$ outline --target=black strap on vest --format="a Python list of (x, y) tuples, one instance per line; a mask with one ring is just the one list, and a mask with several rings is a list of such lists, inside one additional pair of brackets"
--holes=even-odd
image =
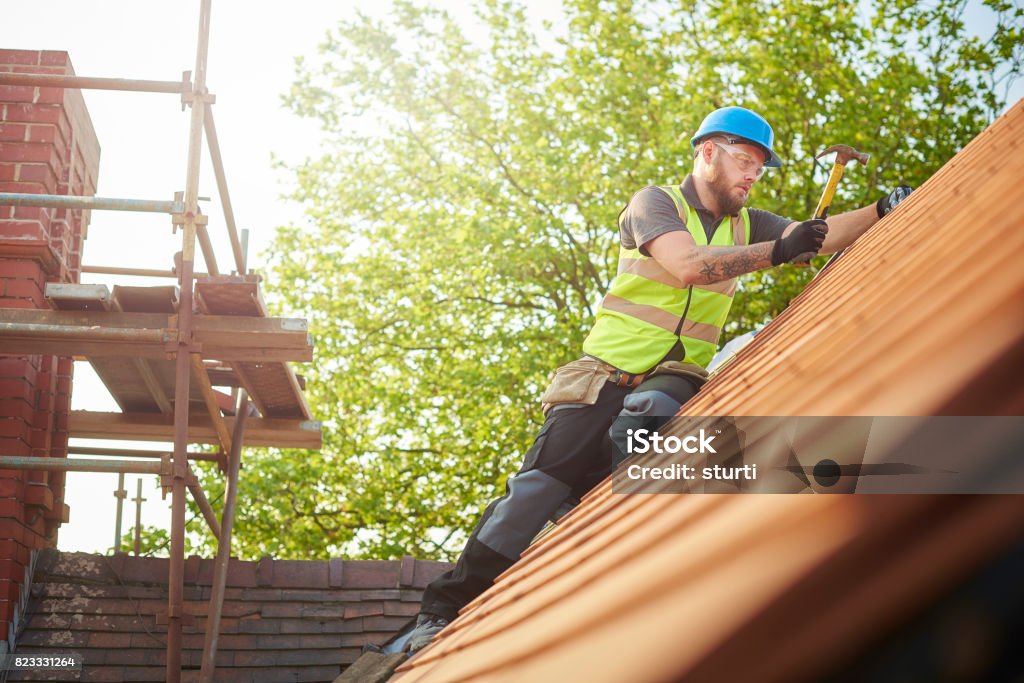
[(666, 355), (656, 365), (669, 361), (677, 361), (682, 362), (685, 358), (686, 352), (681, 340), (677, 338), (675, 343)]

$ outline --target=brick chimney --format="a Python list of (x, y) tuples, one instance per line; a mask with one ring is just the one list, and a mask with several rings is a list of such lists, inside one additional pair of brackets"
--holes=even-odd
[[(80, 90), (29, 86), (0, 86), (0, 192), (75, 195), (95, 194), (100, 148)], [(90, 218), (89, 211), (0, 206), (0, 321), (6, 308), (49, 308), (43, 297), (45, 282), (78, 282), (82, 248)], [(72, 358), (42, 355), (20, 356), (0, 355), (0, 455), (63, 458), (67, 456), (68, 424), (72, 382)], [(67, 520), (69, 511), (63, 501), (65, 473), (0, 470), (0, 638), (8, 640), (32, 551), (55, 546), (59, 524)], [(0, 50), (0, 72), (74, 75), (68, 53), (59, 51)]]

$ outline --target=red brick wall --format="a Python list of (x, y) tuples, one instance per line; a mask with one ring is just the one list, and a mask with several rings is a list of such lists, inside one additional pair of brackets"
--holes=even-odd
[[(95, 194), (100, 148), (80, 91), (57, 88), (0, 85), (0, 192), (87, 195)], [(82, 252), (90, 212), (0, 205), (0, 321), (5, 308), (48, 308), (43, 296), (46, 282), (78, 282)], [(72, 358), (35, 355), (31, 356), (0, 356), (0, 455), (66, 457), (72, 377)], [(0, 638), (6, 638), (32, 549), (55, 546), (59, 524), (67, 518), (68, 511), (63, 499), (65, 474), (0, 469)], [(0, 72), (74, 74), (68, 53), (53, 51), (0, 50)]]

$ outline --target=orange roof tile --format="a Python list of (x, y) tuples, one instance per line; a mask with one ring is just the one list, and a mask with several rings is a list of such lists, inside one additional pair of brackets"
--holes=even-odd
[[(476, 601), (433, 643), (401, 668), (394, 681), (600, 681), (734, 680), (791, 681), (826, 674), (979, 569), (1023, 534), (1024, 508), (1015, 496), (616, 495), (606, 480)], [(1024, 100), (974, 140), (816, 280), (681, 412), (692, 415), (938, 415), (1024, 414), (1024, 269), (1016, 262), (1024, 246), (1024, 206), (1017, 186), (1024, 177)]]

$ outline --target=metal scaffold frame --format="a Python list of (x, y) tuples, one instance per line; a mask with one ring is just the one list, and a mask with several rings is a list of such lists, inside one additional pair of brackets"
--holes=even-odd
[[(177, 277), (180, 294), (175, 315), (115, 312), (96, 314), (75, 311), (11, 310), (0, 325), (0, 353), (42, 353), (133, 357), (141, 372), (148, 368), (146, 358), (174, 359), (173, 398), (164, 396), (160, 408), (173, 416), (173, 450), (169, 452), (70, 446), (67, 453), (102, 457), (67, 459), (0, 457), (0, 468), (157, 474), (172, 497), (167, 636), (166, 681), (177, 683), (181, 680), (184, 574), (186, 491), (190, 493), (219, 542), (199, 680), (212, 682), (227, 571), (243, 439), (251, 444), (298, 445), (276, 437), (271, 418), (240, 363), (260, 361), (275, 362), (311, 359), (304, 321), (193, 314), (196, 280), (220, 275), (207, 228), (208, 221), (199, 208), (199, 172), (204, 133), (217, 184), (237, 275), (246, 276), (245, 232), (240, 241), (230, 200), (212, 110), (215, 99), (206, 86), (211, 0), (201, 0), (194, 72), (185, 72), (180, 82), (15, 73), (0, 73), (0, 84), (178, 94), (191, 109), (185, 189), (172, 200), (148, 200), (41, 194), (0, 193), (0, 205), (164, 213), (171, 215), (173, 226), (182, 228), (182, 250), (174, 271), (82, 265), (82, 272), (155, 277)], [(215, 357), (218, 348), (232, 358), (220, 357), (237, 379), (234, 419), (223, 417), (203, 357)], [(133, 430), (131, 438), (166, 435), (168, 425), (157, 416), (150, 423), (117, 425), (105, 414), (88, 413), (77, 418), (85, 434), (96, 439), (119, 428)], [(219, 522), (189, 464), (189, 460), (216, 461), (227, 476), (222, 515)], [(210, 417), (190, 439), (190, 392), (195, 379)], [(190, 441), (219, 443), (219, 454), (188, 452)], [(197, 241), (208, 273), (194, 271)], [(253, 422), (254, 439), (247, 439), (246, 422)], [(298, 330), (301, 343), (285, 340)], [(142, 374), (153, 389), (151, 372)], [(123, 497), (123, 482), (116, 495)], [(319, 443), (319, 430), (311, 441)], [(293, 388), (300, 388), (291, 374)]]

